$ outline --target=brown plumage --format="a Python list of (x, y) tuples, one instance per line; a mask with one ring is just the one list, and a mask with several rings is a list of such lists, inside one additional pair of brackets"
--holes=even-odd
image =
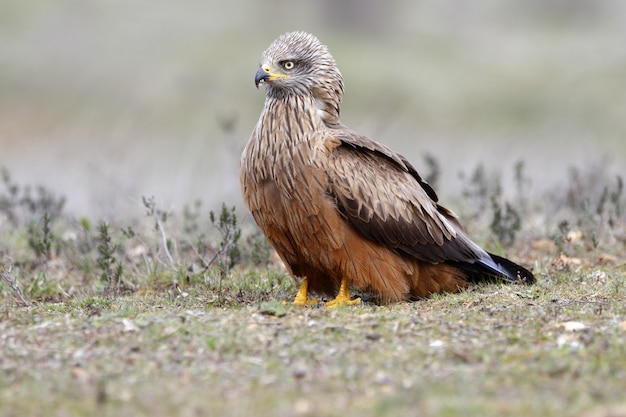
[(257, 223), (293, 275), (305, 279), (295, 303), (306, 304), (307, 290), (350, 303), (347, 288), (354, 287), (374, 295), (384, 302), (414, 299), (445, 291), (456, 292), (482, 277), (500, 277), (508, 281), (535, 282), (532, 273), (508, 260), (487, 253), (469, 238), (453, 213), (437, 203), (437, 195), (405, 158), (386, 147), (339, 124), (340, 105), (344, 89), (342, 77), (326, 47), (315, 36), (301, 32), (291, 32), (278, 37), (263, 54), (254, 83), (266, 85), (266, 99), (262, 113), (241, 158), (240, 173), (244, 199)]

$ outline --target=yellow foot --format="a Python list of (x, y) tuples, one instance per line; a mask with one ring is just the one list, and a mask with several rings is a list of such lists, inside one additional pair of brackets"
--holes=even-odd
[(292, 303), (293, 305), (304, 306), (314, 306), (318, 305), (322, 302), (321, 301), (316, 299), (303, 299), (296, 297)]
[(333, 308), (339, 306), (345, 305), (349, 306), (354, 305), (360, 305), (362, 302), (361, 298), (358, 298), (352, 299), (348, 297), (338, 297), (325, 303), (325, 306), (329, 308)]
[[(314, 299), (308, 299), (308, 279), (305, 278), (302, 283), (294, 300), (292, 303), (293, 305), (304, 306), (313, 306), (318, 305), (321, 301)], [(288, 304), (287, 302), (283, 301), (283, 304)]]
[(361, 305), (361, 298), (351, 299), (348, 289), (348, 285), (346, 280), (342, 279), (339, 292), (335, 298), (335, 299), (328, 301), (325, 305), (330, 308), (335, 307), (342, 305)]

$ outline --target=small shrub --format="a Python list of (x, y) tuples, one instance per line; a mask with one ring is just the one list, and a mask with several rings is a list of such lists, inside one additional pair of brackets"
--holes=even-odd
[(521, 218), (519, 212), (506, 200), (503, 207), (499, 202), (498, 197), (494, 196), (492, 198), (492, 203), (493, 217), (490, 226), (491, 231), (495, 234), (499, 241), (504, 245), (512, 245), (515, 241), (516, 234), (521, 228)]
[(218, 248), (211, 262), (209, 262), (210, 265), (217, 261), (228, 268), (232, 268), (236, 264), (239, 259), (241, 254), (238, 242), (241, 236), (242, 232), (238, 225), (237, 219), (234, 206), (229, 209), (224, 202), (218, 219), (213, 211), (210, 212), (210, 220), (212, 225), (219, 231), (221, 238)]
[(514, 182), (516, 190), (517, 196), (517, 206), (523, 214), (528, 214), (528, 197), (530, 193), (530, 189), (532, 184), (532, 180), (525, 173), (525, 164), (523, 160), (518, 160), (514, 165)]
[(0, 177), (5, 191), (0, 193), (0, 213), (3, 213), (11, 224), (15, 227), (19, 226), (22, 221), (39, 221), (46, 214), (52, 222), (61, 215), (65, 204), (65, 198), (55, 196), (53, 192), (42, 186), (35, 186), (35, 193), (30, 186), (23, 187), (13, 181), (8, 171), (2, 167)]
[(19, 284), (17, 277), (12, 273), (12, 266), (6, 267), (0, 263), (0, 277), (9, 287), (12, 290), (15, 300), (24, 306), (28, 306), (29, 302), (25, 298), (22, 290)]
[(106, 284), (108, 289), (119, 289), (122, 283), (123, 266), (121, 262), (117, 259), (116, 254), (118, 246), (113, 243), (110, 235), (109, 226), (106, 222), (102, 222), (99, 227), (98, 244), (97, 249), (98, 255), (97, 260), (97, 264), (100, 270), (100, 280)]
[(499, 196), (501, 193), (500, 182), (498, 178), (494, 176), (488, 176), (483, 165), (479, 164), (468, 178), (463, 172), (459, 174), (461, 181), (464, 182), (462, 190), (462, 195), (464, 199), (463, 206), (471, 207), (469, 210), (468, 222), (478, 221), (486, 213), (490, 206), (490, 201), (493, 195)]
[(59, 239), (52, 233), (51, 226), (52, 220), (49, 214), (46, 211), (39, 223), (32, 221), (28, 224), (27, 231), (27, 239), (29, 247), (33, 250), (36, 256), (43, 259), (44, 262), (52, 259), (53, 252), (52, 249), (53, 242), (58, 243)]
[(147, 216), (152, 217), (154, 221), (154, 229), (159, 232), (162, 242), (162, 246), (168, 260), (169, 264), (173, 269), (177, 269), (177, 265), (170, 251), (174, 244), (168, 237), (165, 231), (164, 225), (170, 216), (169, 213), (158, 208), (154, 197), (147, 198), (142, 196), (142, 201), (147, 210)]

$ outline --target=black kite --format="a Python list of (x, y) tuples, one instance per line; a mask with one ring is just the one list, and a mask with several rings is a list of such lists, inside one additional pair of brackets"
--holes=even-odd
[(507, 281), (533, 283), (535, 279), (532, 273), (510, 261), (486, 252), (467, 236), (455, 215), (438, 203), (437, 195), (405, 158), (386, 147), (342, 125), (339, 120), (341, 99), (344, 91), (342, 77), (326, 47), (315, 36), (302, 32), (291, 32), (278, 37), (262, 55), (261, 65), (255, 76), (255, 85), (266, 84), (266, 100), (261, 116), (242, 155), (240, 173), (244, 199), (257, 223), (292, 274), (304, 279), (295, 304), (309, 304), (308, 291), (335, 298), (327, 304), (352, 304), (361, 302), (350, 298), (349, 288), (353, 287), (375, 295), (384, 303), (421, 298), (444, 291), (456, 292), (483, 278), (496, 277)]

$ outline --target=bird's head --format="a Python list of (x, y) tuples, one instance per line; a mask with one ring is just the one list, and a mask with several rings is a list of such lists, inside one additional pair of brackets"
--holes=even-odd
[(343, 91), (343, 82), (341, 74), (337, 68), (334, 59), (326, 47), (313, 35), (303, 32), (289, 32), (278, 37), (265, 51), (262, 56), (259, 68), (255, 76), (255, 84), (257, 88), (263, 82), (266, 86), (266, 95), (271, 96), (285, 97), (295, 95), (311, 95), (317, 100), (325, 101), (329, 100), (338, 107)]

